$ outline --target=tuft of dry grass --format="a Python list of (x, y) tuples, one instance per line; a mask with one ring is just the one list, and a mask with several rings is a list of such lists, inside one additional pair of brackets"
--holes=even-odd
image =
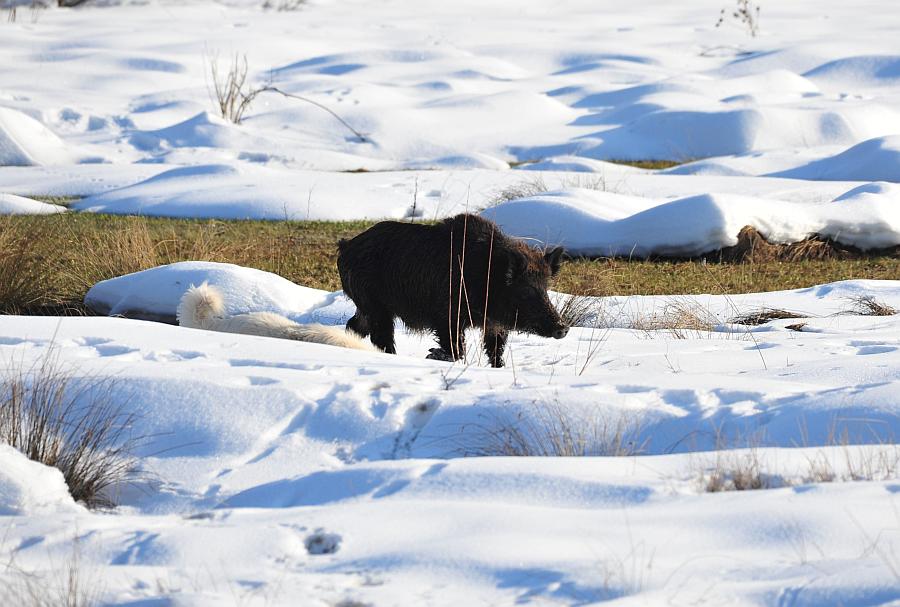
[(763, 472), (758, 450), (754, 448), (742, 450), (716, 450), (715, 455), (715, 462), (712, 468), (700, 473), (700, 482), (705, 492), (741, 491), (765, 489), (770, 487), (770, 477)]
[(560, 293), (556, 293), (551, 299), (565, 325), (571, 327), (597, 327), (604, 315), (602, 308), (602, 300), (596, 299), (594, 295), (589, 296)]
[(629, 323), (632, 329), (642, 331), (648, 336), (653, 337), (658, 331), (663, 331), (677, 339), (699, 338), (715, 331), (720, 322), (712, 312), (689, 297), (673, 297), (667, 301), (661, 312), (645, 316), (637, 316), (631, 319)]
[(117, 395), (115, 381), (101, 377), (80, 377), (62, 367), (55, 352), (51, 352), (30, 368), (13, 363), (0, 374), (0, 440), (19, 450), (30, 459), (58, 469), (62, 472), (73, 499), (92, 507), (107, 507), (115, 505), (107, 490), (134, 477), (136, 462), (132, 453), (141, 440), (130, 433), (136, 415), (127, 411)]
[(514, 200), (539, 195), (550, 190), (540, 174), (517, 183), (507, 186), (493, 193), (485, 204), (483, 208), (490, 208), (497, 205)]
[(861, 296), (849, 298), (850, 308), (844, 313), (867, 316), (892, 316), (897, 314), (897, 310), (891, 306), (877, 300), (872, 296)]
[(638, 414), (630, 415), (623, 414), (611, 415), (599, 409), (588, 413), (574, 412), (557, 401), (551, 402), (533, 402), (520, 408), (517, 413), (496, 413), (485, 419), (484, 423), (465, 426), (463, 435), (455, 439), (463, 455), (468, 456), (564, 457), (595, 456), (629, 456), (641, 454), (647, 442), (639, 442), (642, 420)]

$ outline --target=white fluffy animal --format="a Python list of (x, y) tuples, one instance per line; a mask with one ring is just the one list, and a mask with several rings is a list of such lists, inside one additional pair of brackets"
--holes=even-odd
[(338, 326), (329, 326), (318, 324), (300, 324), (278, 314), (269, 312), (258, 312), (239, 314), (232, 316), (225, 316), (224, 298), (218, 289), (205, 282), (198, 286), (192, 285), (182, 297), (177, 309), (177, 319), (180, 326), (213, 331), (272, 337), (325, 344), (361, 350), (377, 351), (372, 344)]

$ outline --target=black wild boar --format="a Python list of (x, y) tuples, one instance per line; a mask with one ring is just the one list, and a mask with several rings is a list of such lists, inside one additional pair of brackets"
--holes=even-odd
[(340, 241), (337, 263), (344, 292), (356, 303), (357, 311), (346, 327), (364, 337), (370, 335), (373, 344), (388, 353), (395, 353), (394, 318), (399, 317), (412, 330), (429, 330), (435, 332), (440, 348), (433, 348), (429, 357), (455, 361), (464, 355), (464, 330), (469, 327), (484, 329), (483, 344), (492, 366), (500, 367), (509, 329), (560, 339), (569, 332), (547, 295), (548, 279), (559, 271), (563, 250), (557, 247), (543, 255), (520, 241), (505, 236), (493, 222), (475, 215), (461, 214), (434, 225), (426, 225), (389, 221), (379, 223), (354, 238)]

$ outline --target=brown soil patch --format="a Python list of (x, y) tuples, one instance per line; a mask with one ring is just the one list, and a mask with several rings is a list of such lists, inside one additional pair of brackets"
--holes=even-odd
[(738, 233), (738, 241), (736, 245), (711, 252), (702, 256), (709, 260), (732, 263), (762, 263), (776, 261), (797, 261), (843, 259), (858, 259), (872, 257), (900, 255), (900, 247), (896, 246), (885, 249), (863, 251), (855, 247), (840, 243), (832, 239), (818, 235), (812, 235), (805, 239), (794, 243), (786, 244), (771, 243), (752, 226), (746, 226)]

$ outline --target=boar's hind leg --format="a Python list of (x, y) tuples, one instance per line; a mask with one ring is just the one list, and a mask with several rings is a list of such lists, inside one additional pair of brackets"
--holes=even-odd
[(364, 338), (370, 334), (369, 324), (367, 318), (361, 312), (357, 311), (349, 320), (346, 324), (346, 329), (355, 333)]
[(390, 354), (396, 354), (394, 335), (394, 328), (393, 315), (389, 312), (381, 310), (367, 314), (372, 343), (377, 347)]
[(465, 353), (465, 342), (464, 333), (461, 327), (456, 333), (456, 340), (453, 339), (449, 327), (441, 327), (436, 331), (442, 355), (438, 355), (432, 350), (433, 357), (439, 360), (455, 361), (461, 359)]
[(497, 327), (493, 327), (487, 326), (484, 334), (483, 341), (484, 349), (489, 359), (491, 366), (498, 368), (503, 366), (503, 356), (508, 336), (508, 332), (504, 329)]

